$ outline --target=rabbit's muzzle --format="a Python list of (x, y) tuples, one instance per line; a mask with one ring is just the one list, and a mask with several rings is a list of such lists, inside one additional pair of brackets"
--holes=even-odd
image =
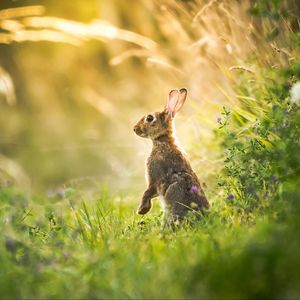
[(139, 135), (137, 136), (146, 137), (147, 136), (142, 130), (139, 126), (135, 125), (137, 126), (134, 126), (133, 131), (134, 129), (135, 134)]

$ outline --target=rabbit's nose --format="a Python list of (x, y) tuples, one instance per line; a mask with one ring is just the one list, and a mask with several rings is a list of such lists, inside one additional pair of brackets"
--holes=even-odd
[(138, 126), (134, 126), (134, 128), (133, 129), (136, 135), (140, 135), (141, 133), (141, 131), (139, 127)]

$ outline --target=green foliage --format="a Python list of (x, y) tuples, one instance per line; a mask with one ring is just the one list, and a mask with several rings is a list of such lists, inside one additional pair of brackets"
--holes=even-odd
[[(227, 205), (237, 208), (239, 212), (249, 213), (253, 216), (254, 211), (257, 216), (261, 213), (265, 214), (267, 209), (272, 214), (282, 213), (290, 206), (282, 196), (282, 187), (288, 182), (295, 180), (299, 177), (300, 167), (300, 160), (299, 156), (300, 146), (299, 138), (300, 134), (299, 124), (300, 120), (300, 114), (299, 107), (295, 104), (290, 102), (288, 84), (297, 81), (297, 63), (283, 72), (271, 73), (265, 72), (264, 77), (270, 79), (257, 87), (245, 86), (240, 87), (245, 96), (257, 99), (258, 107), (252, 104), (252, 109), (261, 109), (262, 113), (251, 122), (247, 121), (241, 125), (239, 112), (230, 112), (224, 108), (223, 118), (220, 122), (220, 126), (218, 134), (222, 140), (222, 147), (225, 151), (224, 171), (219, 180), (219, 185), (227, 196)], [(247, 103), (241, 102), (242, 106), (246, 107)], [(280, 209), (273, 208), (280, 204)]]
[(257, 0), (259, 1), (254, 1), (254, 2), (253, 6), (249, 9), (249, 11), (252, 15), (263, 18), (268, 18), (275, 21), (279, 20), (280, 16), (280, 5), (281, 5), (283, 1), (279, 0)]

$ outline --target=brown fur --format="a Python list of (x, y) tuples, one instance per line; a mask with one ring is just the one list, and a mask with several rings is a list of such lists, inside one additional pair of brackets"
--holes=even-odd
[(188, 160), (175, 143), (175, 139), (173, 133), (173, 116), (182, 106), (185, 100), (186, 94), (186, 90), (182, 89), (179, 91), (175, 90), (170, 92), (169, 99), (165, 110), (161, 112), (157, 112), (150, 114), (154, 119), (152, 122), (145, 120), (149, 114), (145, 116), (134, 126), (134, 130), (137, 135), (151, 139), (153, 143), (153, 147), (150, 155), (147, 160), (147, 167), (148, 187), (144, 194), (137, 212), (140, 214), (146, 214), (151, 208), (151, 199), (159, 195), (163, 197), (172, 217), (176, 219), (182, 220), (189, 211), (200, 211), (210, 206), (201, 187), (200, 183)]

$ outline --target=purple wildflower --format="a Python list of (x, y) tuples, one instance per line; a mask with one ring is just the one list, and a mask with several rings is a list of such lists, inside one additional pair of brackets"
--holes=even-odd
[(56, 197), (63, 198), (65, 195), (65, 190), (64, 188), (60, 188), (55, 190), (53, 189), (49, 189), (47, 193), (47, 197), (49, 198)]
[(278, 181), (278, 177), (274, 175), (271, 177), (272, 182), (274, 182), (274, 183)]
[(56, 191), (56, 195), (61, 198), (63, 198), (65, 196), (65, 192), (64, 188), (60, 188)]
[(190, 192), (195, 193), (196, 193), (200, 190), (199, 189), (197, 186), (193, 185), (190, 190)]
[(219, 117), (216, 119), (217, 123), (221, 123), (222, 119), (223, 118)]
[(228, 199), (233, 200), (235, 198), (234, 193), (233, 195), (232, 193), (228, 195)]

